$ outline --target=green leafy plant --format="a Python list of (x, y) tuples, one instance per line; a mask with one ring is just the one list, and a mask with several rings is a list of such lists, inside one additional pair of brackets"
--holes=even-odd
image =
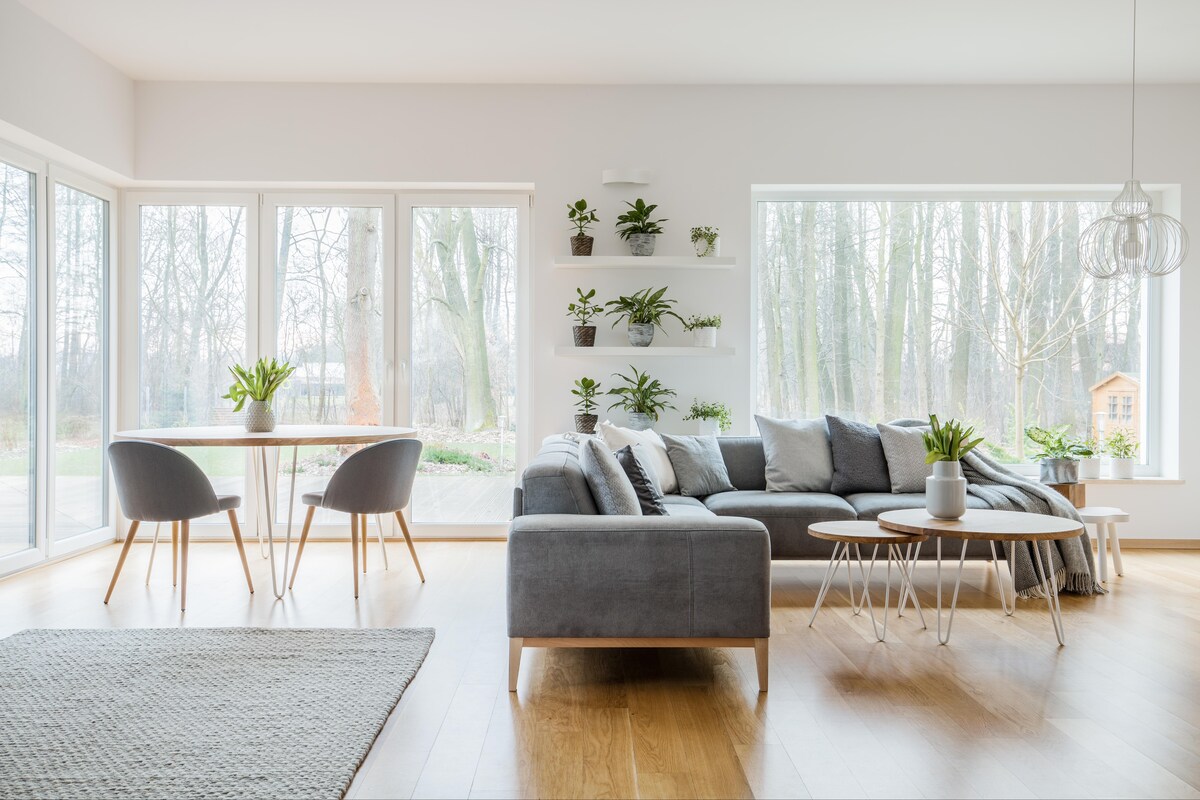
[(703, 328), (720, 328), (722, 324), (722, 319), (720, 315), (709, 315), (705, 316), (693, 315), (683, 322), (685, 331), (691, 331)]
[(652, 324), (662, 330), (662, 320), (667, 317), (673, 317), (682, 323), (683, 319), (671, 309), (676, 301), (663, 298), (669, 286), (658, 290), (648, 288), (630, 296), (621, 296), (616, 300), (605, 303), (606, 315), (618, 315), (612, 327), (616, 326), (623, 319), (628, 319), (629, 324)]
[(1139, 447), (1139, 442), (1136, 436), (1130, 431), (1126, 429), (1117, 429), (1107, 436), (1104, 447), (1104, 451), (1113, 458), (1126, 459), (1133, 459), (1137, 458)]
[(1032, 457), (1036, 460), (1062, 459), (1073, 460), (1094, 456), (1094, 452), (1083, 439), (1069, 433), (1069, 425), (1063, 425), (1051, 428), (1045, 428), (1038, 426), (1027, 426), (1025, 430), (1026, 437), (1039, 447), (1039, 451)]
[(649, 415), (653, 420), (658, 420), (660, 413), (667, 408), (675, 409), (666, 399), (676, 397), (676, 392), (663, 386), (657, 379), (653, 379), (646, 373), (640, 372), (631, 365), (632, 377), (615, 372), (613, 376), (625, 381), (625, 386), (609, 389), (606, 394), (619, 397), (616, 401), (609, 406), (609, 410), (618, 407), (629, 413), (639, 413)]
[(577, 288), (578, 299), (568, 305), (568, 316), (576, 319), (578, 325), (586, 326), (591, 318), (600, 314), (605, 309), (591, 302), (596, 294), (596, 289), (591, 289), (585, 294), (581, 288)]
[(663, 233), (660, 223), (670, 221), (666, 219), (654, 220), (650, 219), (658, 204), (646, 204), (643, 199), (638, 198), (635, 203), (625, 202), (631, 209), (617, 217), (617, 228), (618, 234), (622, 240), (627, 240), (632, 234), (659, 234)]
[(568, 218), (575, 227), (577, 231), (576, 235), (581, 236), (586, 236), (588, 227), (597, 222), (599, 218), (593, 209), (589, 209), (587, 201), (583, 198), (572, 204), (568, 204)]
[(270, 402), (277, 391), (296, 369), (287, 362), (280, 363), (275, 359), (260, 358), (251, 369), (236, 364), (228, 368), (235, 380), (227, 393), (221, 397), (235, 401), (234, 412), (241, 411), (247, 400)]
[(974, 427), (965, 427), (954, 418), (942, 424), (935, 415), (930, 414), (930, 431), (922, 434), (927, 455), (924, 463), (931, 464), (941, 461), (958, 461), (976, 447), (984, 442), (984, 437), (971, 438), (974, 433)]
[(574, 381), (575, 388), (571, 390), (571, 394), (578, 398), (575, 403), (581, 414), (590, 415), (594, 413), (597, 405), (595, 399), (600, 390), (601, 384), (586, 376)]
[(684, 421), (697, 420), (716, 420), (721, 430), (729, 430), (732, 426), (732, 419), (730, 410), (724, 403), (716, 402), (704, 402), (694, 399), (689, 409), (688, 415), (684, 417)]
[(703, 251), (697, 251), (699, 256), (705, 257), (713, 254), (719, 234), (719, 228), (706, 226), (694, 227), (690, 229), (690, 237), (692, 245), (697, 245), (701, 242), (706, 243)]

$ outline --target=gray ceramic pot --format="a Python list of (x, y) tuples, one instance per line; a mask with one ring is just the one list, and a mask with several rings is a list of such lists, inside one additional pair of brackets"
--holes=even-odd
[(655, 250), (656, 238), (656, 234), (632, 234), (627, 238), (632, 256), (652, 256)]
[(628, 337), (631, 345), (635, 347), (648, 347), (651, 343), (654, 337), (654, 325), (649, 323), (630, 323), (628, 327)]
[(1078, 476), (1079, 462), (1074, 459), (1061, 459), (1045, 459), (1040, 462), (1040, 482), (1047, 484), (1074, 484), (1078, 482)]
[(576, 431), (577, 433), (590, 434), (594, 434), (596, 425), (598, 420), (598, 416), (594, 414), (576, 414), (574, 418)]
[(655, 422), (654, 418), (647, 414), (632, 412), (627, 413), (628, 427), (634, 430), (641, 431), (651, 429)]
[(926, 479), (926, 501), (928, 513), (935, 518), (944, 519), (959, 519), (965, 514), (967, 481), (962, 477), (960, 461), (940, 461), (933, 464), (933, 475)]
[(269, 403), (265, 401), (251, 401), (247, 408), (245, 420), (245, 430), (252, 433), (261, 432), (272, 432), (275, 428), (276, 422), (274, 413)]

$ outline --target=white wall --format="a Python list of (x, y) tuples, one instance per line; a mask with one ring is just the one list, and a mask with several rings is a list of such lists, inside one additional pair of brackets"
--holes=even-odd
[(15, 0), (0, 0), (0, 137), (60, 162), (114, 182), (134, 173), (134, 82)]
[[(739, 432), (753, 431), (751, 373), (750, 200), (752, 184), (1098, 184), (1124, 181), (1128, 163), (1127, 88), (1115, 87), (537, 87), (147, 83), (137, 85), (136, 176), (140, 181), (347, 182), (371, 181), (532, 183), (535, 187), (533, 251), (533, 438), (570, 427), (569, 384), (582, 373), (603, 379), (626, 362), (556, 358), (552, 348), (571, 341), (564, 308), (576, 284), (594, 285), (604, 297), (668, 281), (684, 312), (720, 312), (726, 320), (721, 342), (738, 347), (736, 359), (641, 359), (687, 403), (694, 394), (731, 403)], [(693, 225), (720, 225), (723, 254), (739, 257), (737, 271), (697, 275), (554, 271), (551, 260), (568, 249), (563, 204), (584, 195), (600, 209), (598, 254), (623, 252), (610, 228), (622, 201), (640, 195), (658, 204), (669, 221), (658, 245), (664, 254), (688, 254), (687, 229)], [(1200, 86), (1144, 87), (1139, 96), (1139, 177), (1145, 182), (1181, 184), (1185, 223), (1200, 237), (1200, 207), (1188, 201), (1200, 191)], [(1183, 507), (1187, 485), (1093, 488), (1093, 502), (1120, 503), (1135, 515), (1129, 533), (1151, 538), (1200, 538)], [(603, 167), (640, 166), (654, 170), (654, 182), (648, 187), (603, 187), (599, 179)], [(1200, 306), (1200, 260), (1194, 255), (1179, 280), (1168, 285), (1185, 309)], [(1200, 427), (1180, 431), (1180, 474), (1192, 478), (1200, 471)], [(1200, 381), (1193, 356), (1179, 378), (1182, 397), (1197, 397)], [(1200, 318), (1182, 315), (1182, 342), (1200, 338)], [(688, 432), (690, 424), (671, 414), (661, 428)], [(622, 343), (622, 334), (601, 328), (599, 343)], [(669, 341), (688, 343), (678, 331)]]

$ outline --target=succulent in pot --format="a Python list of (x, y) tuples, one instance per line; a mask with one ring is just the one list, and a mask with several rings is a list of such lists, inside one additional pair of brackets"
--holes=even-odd
[(942, 424), (935, 415), (930, 414), (930, 431), (923, 433), (923, 440), (926, 452), (925, 463), (933, 465), (933, 475), (926, 478), (926, 503), (929, 514), (935, 518), (948, 519), (959, 519), (966, 513), (966, 496), (967, 480), (962, 476), (961, 459), (985, 440), (981, 436), (973, 439), (974, 427), (965, 427), (954, 418)]
[(660, 224), (668, 219), (654, 220), (650, 218), (658, 204), (647, 204), (639, 197), (634, 204), (625, 201), (630, 210), (618, 216), (617, 221), (618, 236), (630, 245), (631, 254), (635, 256), (652, 256), (655, 250), (656, 236), (664, 232)]
[(704, 226), (691, 228), (690, 237), (697, 256), (702, 258), (719, 256), (720, 247), (719, 228)]
[(624, 320), (628, 320), (628, 335), (630, 344), (636, 347), (646, 347), (651, 344), (656, 327), (662, 330), (662, 321), (669, 316), (683, 322), (682, 318), (672, 310), (676, 301), (664, 297), (669, 287), (656, 290), (651, 287), (629, 296), (622, 296), (605, 304), (606, 315), (617, 315), (612, 327)]
[(573, 327), (573, 339), (575, 347), (592, 347), (595, 343), (596, 326), (588, 324), (591, 319), (603, 312), (603, 308), (592, 301), (596, 294), (596, 289), (591, 289), (585, 293), (582, 289), (577, 287), (577, 299), (573, 302), (569, 303), (567, 316), (575, 319), (576, 323)]
[(1093, 456), (1094, 452), (1083, 439), (1070, 434), (1068, 424), (1046, 429), (1039, 426), (1028, 426), (1025, 430), (1026, 437), (1040, 448), (1033, 457), (1040, 462), (1040, 481), (1049, 484), (1073, 484), (1078, 482), (1079, 459)]
[(1134, 478), (1134, 469), (1139, 449), (1139, 442), (1132, 432), (1125, 429), (1117, 429), (1107, 436), (1104, 448), (1110, 458), (1109, 478), (1129, 481)]
[(246, 432), (269, 432), (274, 430), (276, 422), (271, 404), (275, 394), (296, 369), (287, 362), (280, 363), (275, 359), (260, 358), (251, 369), (236, 364), (228, 368), (235, 380), (223, 398), (234, 400), (234, 412), (240, 412), (249, 400), (245, 422)]
[(626, 412), (629, 426), (636, 430), (645, 430), (653, 427), (663, 410), (676, 408), (667, 401), (676, 395), (675, 391), (662, 386), (660, 382), (630, 365), (632, 375), (628, 376), (617, 373), (612, 374), (623, 381), (625, 385), (609, 389), (606, 394), (619, 398), (609, 406), (609, 410), (619, 407)]
[(575, 406), (579, 409), (574, 418), (577, 433), (594, 434), (598, 418), (595, 412), (597, 406), (596, 399), (601, 387), (600, 383), (588, 377), (584, 376), (575, 381), (571, 394), (576, 397)]
[(594, 209), (589, 209), (586, 199), (581, 199), (572, 204), (568, 204), (568, 218), (576, 230), (576, 234), (570, 238), (571, 256), (592, 256), (594, 238), (588, 234), (588, 228), (599, 220)]
[(724, 403), (716, 402), (704, 402), (694, 399), (689, 409), (688, 415), (684, 417), (684, 421), (697, 421), (700, 435), (718, 435), (732, 427), (732, 420), (730, 410)]
[(716, 347), (716, 339), (717, 331), (721, 326), (722, 320), (720, 315), (711, 315), (703, 316), (693, 315), (684, 322), (684, 329), (693, 333), (693, 345), (697, 347)]

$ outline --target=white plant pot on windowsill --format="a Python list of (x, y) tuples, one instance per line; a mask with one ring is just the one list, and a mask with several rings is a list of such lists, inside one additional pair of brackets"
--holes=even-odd
[(1130, 480), (1134, 479), (1134, 471), (1135, 459), (1131, 458), (1111, 458), (1109, 468), (1109, 476), (1111, 479), (1124, 480)]
[(1101, 459), (1098, 457), (1088, 457), (1079, 459), (1078, 478), (1081, 480), (1100, 478), (1101, 466)]

